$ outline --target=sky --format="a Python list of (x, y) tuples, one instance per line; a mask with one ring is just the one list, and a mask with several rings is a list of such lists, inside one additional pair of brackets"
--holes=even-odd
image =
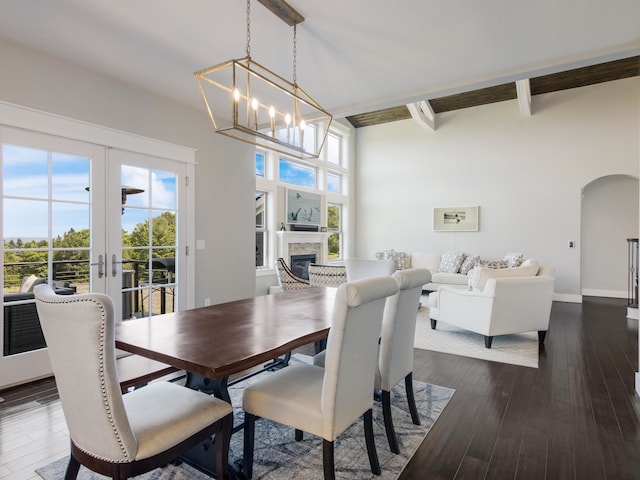
[[(5, 144), (2, 149), (3, 215), (3, 238), (48, 238), (49, 220), (49, 206), (51, 206), (51, 231), (53, 238), (71, 229), (78, 230), (89, 228), (91, 217), (91, 204), (92, 200), (98, 205), (103, 203), (100, 199), (92, 199), (92, 194), (87, 189), (91, 184), (91, 159), (79, 156), (50, 152), (43, 150)], [(123, 165), (121, 169), (121, 185), (144, 189), (143, 193), (128, 196), (125, 211), (121, 218), (123, 228), (130, 232), (137, 224), (146, 220), (149, 214), (149, 207), (153, 208), (152, 215), (156, 216), (167, 210), (175, 210), (177, 198), (176, 174), (170, 172)], [(119, 185), (117, 196), (121, 197)]]

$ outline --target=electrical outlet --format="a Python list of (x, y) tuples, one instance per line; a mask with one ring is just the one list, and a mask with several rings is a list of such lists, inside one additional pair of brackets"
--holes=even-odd
[(209, 298), (205, 298), (204, 301), (204, 306), (210, 306), (211, 304), (211, 299)]
[(569, 241), (568, 244), (568, 248), (574, 248), (575, 246), (575, 242), (573, 241)]

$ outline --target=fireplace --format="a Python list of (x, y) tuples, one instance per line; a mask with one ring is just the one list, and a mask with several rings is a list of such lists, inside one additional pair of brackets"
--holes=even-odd
[(316, 262), (316, 254), (303, 254), (301, 255), (291, 255), (290, 260), (290, 268), (293, 273), (297, 276), (305, 279), (309, 279), (309, 265)]

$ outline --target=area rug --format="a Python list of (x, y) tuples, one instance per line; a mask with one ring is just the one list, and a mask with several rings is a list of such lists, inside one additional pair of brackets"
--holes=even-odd
[[(366, 450), (362, 419), (355, 422), (337, 439), (335, 446), (336, 478), (345, 480), (360, 479), (394, 480), (399, 475), (453, 395), (454, 389), (414, 381), (414, 391), (422, 425), (416, 426), (411, 421), (403, 383), (396, 386), (392, 392), (392, 415), (401, 453), (397, 455), (390, 452), (384, 429), (381, 404), (374, 401), (374, 425), (375, 441), (382, 472), (381, 477), (371, 474)], [(256, 421), (255, 434), (254, 479), (323, 480), (322, 457), (322, 439), (306, 434), (302, 442), (295, 442), (293, 429), (264, 419)], [(202, 480), (211, 478), (185, 464), (158, 469), (136, 478), (142, 480)], [(63, 458), (35, 471), (45, 480), (56, 480), (64, 477), (68, 458)], [(235, 424), (242, 421), (241, 397), (244, 383), (230, 389), (234, 410)], [(242, 457), (243, 431), (233, 434), (230, 455), (231, 462), (236, 465)], [(106, 478), (81, 467), (78, 480), (101, 480)], [(262, 374), (247, 381), (252, 382), (260, 378)]]
[[(436, 330), (432, 330), (430, 326), (429, 308), (421, 306), (418, 313), (414, 346), (416, 348), (458, 355), (480, 359), (529, 367), (538, 368), (539, 347), (537, 332), (494, 336), (491, 349), (484, 348), (484, 336), (439, 321)], [(421, 305), (426, 305), (428, 301), (423, 295)]]

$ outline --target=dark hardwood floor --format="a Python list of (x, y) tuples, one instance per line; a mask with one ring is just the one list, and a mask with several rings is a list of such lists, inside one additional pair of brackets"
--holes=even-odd
[[(554, 302), (550, 330), (540, 354), (539, 369), (496, 363), (416, 349), (414, 379), (457, 389), (455, 394), (399, 479), (518, 479), (577, 480), (604, 479), (613, 480), (640, 479), (640, 399), (634, 391), (634, 377), (638, 367), (638, 320), (627, 320), (625, 300), (587, 297), (582, 305)], [(0, 393), (4, 400), (0, 405), (0, 479), (37, 478), (32, 469), (66, 454), (68, 444), (59, 407), (55, 408), (57, 396), (53, 380), (46, 380)]]
[(455, 388), (456, 393), (402, 474), (399, 480), (416, 479), (573, 479), (577, 480), (604, 479), (640, 479), (640, 400), (634, 390), (635, 374), (638, 369), (638, 321), (626, 319), (626, 300), (585, 297), (583, 304), (554, 302), (549, 332), (540, 353), (538, 369), (495, 363), (416, 349), (414, 371), (414, 379)]

